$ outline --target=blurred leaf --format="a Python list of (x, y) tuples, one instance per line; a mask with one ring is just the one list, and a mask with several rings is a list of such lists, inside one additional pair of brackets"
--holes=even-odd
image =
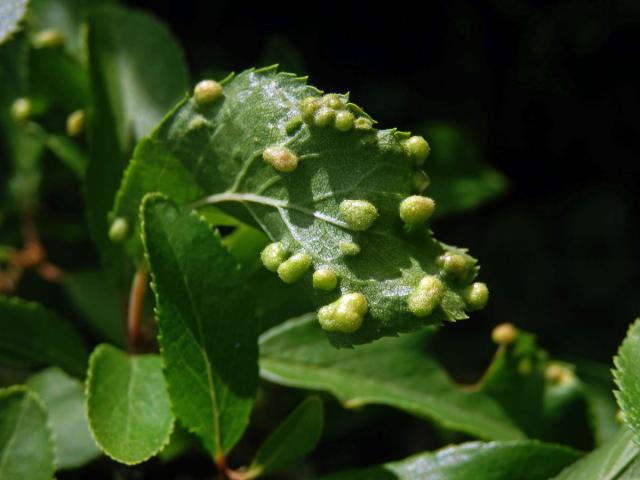
[(616, 396), (624, 417), (625, 422), (630, 429), (635, 435), (634, 440), (640, 445), (640, 317), (630, 327), (626, 337), (619, 349), (617, 355), (614, 359), (614, 363), (616, 367), (614, 371), (614, 376), (618, 389)]
[(476, 208), (494, 199), (504, 193), (508, 187), (508, 182), (505, 176), (491, 167), (484, 161), (481, 147), (472, 134), (456, 124), (448, 122), (432, 122), (416, 129), (427, 138), (431, 147), (431, 154), (427, 160), (426, 169), (431, 179), (431, 185), (426, 192), (435, 199), (437, 206), (436, 215), (440, 216)]
[(110, 343), (123, 347), (126, 339), (124, 309), (124, 302), (117, 290), (102, 271), (96, 270), (89, 270), (85, 271), (68, 272), (64, 275), (62, 285), (66, 291), (71, 301), (83, 318), (92, 329)]
[(561, 472), (554, 480), (638, 480), (640, 471), (639, 447), (632, 441), (633, 433), (623, 428), (605, 444)]
[(514, 441), (512, 442), (493, 442), (489, 443), (471, 442), (445, 448), (436, 452), (419, 454), (400, 461), (361, 470), (349, 471), (321, 478), (323, 480), (468, 480), (472, 479), (493, 480), (547, 480), (567, 465), (579, 458), (579, 453), (567, 447), (528, 441)]
[(255, 478), (276, 472), (299, 461), (315, 448), (320, 438), (324, 424), (324, 412), (322, 402), (318, 397), (309, 397), (300, 404), (271, 434), (260, 447), (246, 474), (246, 478)]
[(85, 151), (78, 146), (75, 141), (62, 135), (54, 134), (49, 134), (46, 139), (46, 147), (52, 152), (80, 179), (84, 179), (88, 159)]
[(19, 30), (19, 24), (26, 12), (27, 8), (28, 0), (3, 0), (0, 4), (0, 44), (1, 44), (8, 40), (15, 32)]
[(95, 349), (91, 356), (87, 380), (87, 414), (92, 433), (97, 443), (106, 454), (118, 462), (131, 465), (143, 462), (160, 451), (168, 443), (173, 426), (174, 421), (162, 371), (162, 358), (158, 355), (128, 355), (124, 352), (107, 344), (102, 344)]
[(486, 394), (456, 385), (441, 366), (424, 348), (426, 341), (433, 333), (427, 332), (380, 340), (372, 344), (349, 349), (336, 350), (327, 343), (323, 332), (317, 326), (316, 315), (309, 315), (283, 323), (263, 334), (260, 339), (261, 375), (269, 381), (288, 386), (329, 391), (349, 408), (370, 404), (382, 404), (391, 406), (421, 417), (430, 419), (445, 427), (487, 439), (519, 439), (525, 436), (495, 401)]
[(185, 93), (188, 87), (188, 76), (182, 51), (165, 25), (149, 15), (128, 9), (112, 7), (92, 9), (88, 22), (88, 44), (92, 105), (88, 118), (88, 125), (90, 158), (87, 166), (85, 192), (90, 230), (108, 264), (117, 272), (117, 267), (123, 260), (108, 238), (108, 226), (107, 214), (111, 208), (123, 171), (135, 142), (150, 132), (169, 110)]
[(51, 367), (31, 377), (27, 382), (28, 387), (42, 400), (48, 412), (48, 423), (53, 435), (56, 464), (57, 469), (66, 469), (79, 467), (99, 456), (100, 452), (90, 434), (85, 413), (85, 398), (83, 384), (75, 379), (68, 376), (61, 370), (55, 367)]
[(47, 425), (47, 413), (41, 402), (30, 390), (23, 386), (15, 386), (0, 390), (0, 478), (4, 480), (52, 480), (54, 473), (54, 447), (49, 429)]
[(220, 239), (206, 222), (193, 213), (183, 210), (165, 197), (154, 195), (146, 197), (142, 210), (143, 237), (156, 295), (156, 314), (160, 333), (159, 340), (165, 363), (165, 372), (174, 412), (183, 424), (202, 439), (206, 448), (217, 459), (231, 449), (237, 442), (247, 426), (257, 387), (257, 328), (251, 315), (252, 299), (243, 287), (243, 280), (235, 260), (221, 245)]
[(0, 297), (0, 359), (4, 362), (23, 364), (37, 366), (49, 364), (58, 366), (74, 376), (82, 377), (86, 371), (87, 353), (83, 340), (72, 327), (50, 311), (35, 303), (15, 298)]

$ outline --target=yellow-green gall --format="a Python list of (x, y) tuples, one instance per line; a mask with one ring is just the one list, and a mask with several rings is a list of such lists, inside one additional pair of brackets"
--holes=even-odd
[(15, 100), (11, 107), (11, 115), (14, 120), (18, 122), (23, 122), (27, 120), (31, 114), (32, 110), (32, 102), (27, 98), (23, 97)]
[(346, 110), (337, 111), (334, 123), (335, 126), (339, 131), (346, 132), (352, 129), (354, 124), (354, 115), (350, 112)]
[(333, 109), (323, 106), (317, 110), (314, 116), (314, 125), (318, 127), (325, 127), (331, 124), (335, 117), (335, 112)]
[(425, 275), (419, 282), (409, 295), (407, 301), (407, 305), (410, 311), (416, 316), (423, 317), (430, 315), (436, 307), (440, 304), (445, 292), (444, 286), (441, 280), (434, 276), (430, 275)]
[(286, 259), (287, 254), (286, 250), (283, 245), (279, 242), (275, 242), (266, 246), (262, 251), (260, 255), (263, 264), (269, 271), (276, 272), (278, 268)]
[(552, 362), (547, 365), (545, 369), (544, 374), (545, 380), (554, 385), (566, 385), (572, 382), (575, 378), (573, 373), (571, 369), (567, 366), (557, 362)]
[(336, 94), (328, 94), (323, 97), (323, 103), (328, 107), (332, 109), (336, 109), (336, 110), (344, 108), (345, 104), (340, 95)]
[(208, 79), (200, 81), (194, 88), (194, 94), (195, 100), (198, 105), (203, 105), (211, 103), (218, 99), (222, 94), (223, 88), (221, 84), (213, 80)]
[(361, 131), (368, 131), (372, 130), (373, 126), (373, 125), (372, 121), (367, 118), (361, 117), (357, 119), (356, 119), (354, 123), (354, 126), (356, 130)]
[(85, 112), (82, 110), (76, 110), (70, 114), (67, 118), (66, 123), (66, 130), (68, 135), (72, 137), (76, 137), (82, 134), (84, 130), (85, 120)]
[(462, 254), (451, 252), (446, 252), (439, 256), (436, 261), (437, 265), (443, 269), (447, 274), (459, 278), (463, 278), (467, 275), (469, 266), (466, 258)]
[(313, 97), (306, 97), (301, 103), (300, 107), (302, 119), (305, 123), (310, 124), (314, 124), (314, 117), (316, 113), (322, 104), (319, 98)]
[(277, 273), (282, 281), (288, 284), (295, 283), (304, 275), (311, 265), (312, 260), (309, 254), (302, 252), (294, 255), (285, 261), (281, 263), (277, 269)]
[(285, 124), (285, 132), (289, 135), (296, 131), (302, 124), (303, 123), (301, 118), (297, 116), (296, 116), (288, 120)]
[(355, 256), (359, 254), (361, 250), (360, 246), (357, 243), (353, 242), (341, 242), (339, 246), (341, 251), (343, 255), (350, 256)]
[(360, 293), (349, 293), (342, 296), (336, 301), (321, 308), (318, 313), (319, 322), (322, 328), (327, 331), (334, 332), (352, 333), (358, 330), (361, 326), (365, 316), (368, 311), (368, 303), (365, 297)]
[(412, 185), (415, 192), (419, 194), (423, 193), (430, 185), (430, 178), (424, 171), (420, 170), (413, 173), (412, 179)]
[(335, 273), (330, 269), (326, 268), (322, 268), (315, 271), (312, 278), (313, 282), (313, 287), (317, 289), (323, 290), (330, 291), (336, 288), (337, 284), (337, 277)]
[(379, 214), (375, 206), (369, 202), (364, 200), (343, 200), (339, 207), (339, 211), (340, 215), (353, 230), (360, 231), (364, 231), (371, 227), (374, 222), (378, 218)]
[(129, 222), (125, 218), (121, 217), (117, 217), (111, 224), (108, 234), (110, 240), (114, 243), (120, 243), (128, 237), (129, 233)]
[(482, 282), (476, 282), (466, 287), (463, 291), (463, 298), (469, 310), (474, 311), (483, 309), (487, 304), (489, 297), (489, 291), (487, 285)]
[(297, 167), (299, 160), (296, 154), (295, 154), (286, 147), (275, 145), (266, 147), (262, 155), (263, 159), (273, 167), (276, 171), (287, 173), (294, 171)]
[(509, 323), (504, 323), (495, 327), (492, 332), (491, 337), (493, 341), (497, 344), (502, 345), (508, 345), (512, 343), (516, 340), (518, 334), (518, 330), (513, 324)]
[(403, 142), (403, 145), (406, 151), (409, 156), (417, 166), (423, 165), (428, 156), (430, 152), (430, 147), (426, 140), (421, 136), (413, 136)]
[(399, 210), (400, 218), (405, 222), (411, 224), (420, 224), (424, 223), (432, 216), (435, 211), (435, 202), (432, 198), (417, 195), (413, 195), (403, 200), (400, 205)]
[(52, 29), (47, 29), (39, 32), (34, 36), (33, 41), (33, 46), (36, 48), (55, 48), (63, 46), (66, 42), (66, 39), (63, 33), (58, 30)]

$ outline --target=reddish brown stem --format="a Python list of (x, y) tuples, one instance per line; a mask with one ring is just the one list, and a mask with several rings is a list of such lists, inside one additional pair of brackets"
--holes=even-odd
[(129, 349), (132, 353), (137, 349), (140, 338), (140, 327), (143, 308), (148, 282), (148, 269), (143, 264), (137, 271), (134, 276), (130, 292), (127, 320), (128, 342)]

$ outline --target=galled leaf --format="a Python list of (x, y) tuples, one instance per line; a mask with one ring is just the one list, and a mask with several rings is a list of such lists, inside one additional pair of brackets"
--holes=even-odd
[(445, 448), (436, 452), (419, 454), (397, 462), (393, 462), (370, 468), (339, 473), (322, 478), (322, 480), (465, 480), (473, 479), (492, 480), (547, 480), (567, 465), (579, 458), (578, 452), (566, 447), (529, 441), (516, 441), (512, 442), (494, 442), (488, 443), (472, 442)]
[(28, 0), (3, 0), (0, 4), (0, 44), (4, 43), (14, 33), (19, 29), (19, 24), (26, 12), (28, 3)]
[(15, 386), (0, 390), (0, 478), (10, 480), (50, 480), (54, 473), (54, 449), (50, 431), (47, 425), (47, 413), (40, 400), (28, 389), (22, 386)]
[(257, 387), (257, 327), (252, 317), (252, 298), (244, 288), (243, 278), (236, 261), (223, 247), (219, 238), (205, 221), (162, 196), (149, 195), (143, 205), (142, 212), (144, 242), (153, 280), (152, 285), (156, 295), (156, 314), (160, 333), (159, 340), (165, 364), (165, 374), (174, 411), (181, 423), (201, 438), (206, 448), (217, 458), (223, 455), (235, 445), (247, 426)]
[(636, 442), (640, 445), (640, 319), (637, 319), (629, 329), (627, 336), (620, 347), (617, 355), (614, 359), (615, 366), (614, 375), (618, 389), (616, 396), (621, 409), (624, 416), (625, 422), (634, 433)]
[(168, 443), (174, 421), (162, 371), (162, 359), (157, 355), (140, 355), (130, 356), (118, 349), (103, 343), (95, 349), (91, 357), (87, 381), (87, 414), (92, 433), (98, 445), (106, 454), (119, 462), (130, 465), (143, 462), (157, 453)]
[(140, 201), (146, 192), (164, 192), (181, 204), (200, 207), (214, 204), (244, 221), (260, 227), (274, 243), (262, 259), (287, 283), (301, 281), (311, 287), (313, 270), (337, 279), (318, 288), (316, 302), (327, 307), (320, 311), (321, 322), (335, 345), (350, 345), (416, 329), (420, 326), (467, 318), (465, 311), (482, 308), (488, 298), (485, 284), (472, 284), (477, 272), (476, 261), (462, 250), (437, 242), (424, 225), (435, 208), (432, 199), (412, 194), (421, 193), (427, 182), (420, 167), (430, 151), (426, 140), (393, 130), (376, 130), (371, 119), (343, 95), (326, 95), (307, 85), (304, 79), (268, 68), (246, 71), (220, 85), (209, 80), (196, 85), (194, 96), (181, 102), (152, 135), (139, 145), (119, 191), (113, 215), (132, 225), (128, 249), (134, 257), (140, 258), (136, 217)]

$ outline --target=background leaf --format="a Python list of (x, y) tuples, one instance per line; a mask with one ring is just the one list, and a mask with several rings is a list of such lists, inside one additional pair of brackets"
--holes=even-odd
[(252, 296), (243, 288), (244, 284), (235, 259), (222, 247), (220, 239), (203, 220), (196, 215), (181, 209), (171, 201), (160, 196), (148, 196), (142, 210), (144, 242), (152, 275), (157, 307), (156, 313), (160, 334), (159, 340), (165, 363), (165, 372), (174, 412), (183, 424), (202, 439), (206, 448), (217, 458), (232, 448), (246, 429), (257, 386), (257, 327), (252, 317)]
[(87, 353), (83, 340), (73, 328), (50, 311), (35, 303), (15, 298), (0, 297), (0, 329), (3, 333), (0, 337), (0, 360), (4, 362), (23, 364), (34, 366), (49, 364), (58, 366), (72, 375), (82, 377), (86, 370)]
[(120, 462), (130, 465), (143, 462), (160, 451), (168, 442), (173, 426), (173, 418), (162, 372), (162, 359), (157, 355), (140, 355), (130, 356), (118, 349), (106, 344), (97, 347), (91, 356), (87, 381), (87, 413), (92, 433), (99, 446), (107, 455)]
[(85, 401), (84, 388), (81, 382), (70, 377), (58, 368), (53, 367), (42, 371), (28, 379), (27, 386), (43, 401), (48, 413), (48, 423), (52, 432), (55, 450), (56, 468), (61, 469), (76, 468), (96, 458), (101, 453), (90, 434), (85, 413)]
[(26, 0), (3, 0), (0, 4), (0, 44), (4, 43), (11, 35), (19, 29), (18, 25), (26, 13), (28, 1)]
[(15, 386), (0, 390), (0, 478), (10, 480), (51, 480), (54, 473), (54, 448), (47, 422), (47, 413), (41, 402), (30, 390), (22, 386)]
[(324, 424), (324, 414), (322, 402), (318, 397), (310, 397), (305, 400), (289, 415), (265, 441), (259, 449), (247, 472), (247, 478), (254, 478), (276, 472), (299, 461), (307, 454), (314, 449), (320, 438)]
[(352, 350), (336, 350), (328, 345), (321, 330), (317, 328), (315, 315), (309, 315), (283, 323), (263, 334), (260, 339), (260, 356), (261, 376), (277, 384), (332, 392), (345, 406), (353, 407), (369, 404), (382, 404), (401, 409), (418, 416), (430, 419), (443, 426), (486, 439), (517, 439), (525, 436), (494, 400), (486, 394), (456, 385), (443, 368), (424, 348), (432, 333), (404, 335), (398, 338), (380, 340), (371, 345), (359, 346)]
[(472, 442), (445, 448), (433, 453), (418, 454), (401, 461), (388, 463), (377, 467), (340, 473), (322, 478), (326, 480), (433, 480), (437, 479), (458, 480), (480, 479), (485, 480), (545, 480), (579, 457), (579, 453), (566, 447), (535, 442), (494, 442), (488, 443)]

